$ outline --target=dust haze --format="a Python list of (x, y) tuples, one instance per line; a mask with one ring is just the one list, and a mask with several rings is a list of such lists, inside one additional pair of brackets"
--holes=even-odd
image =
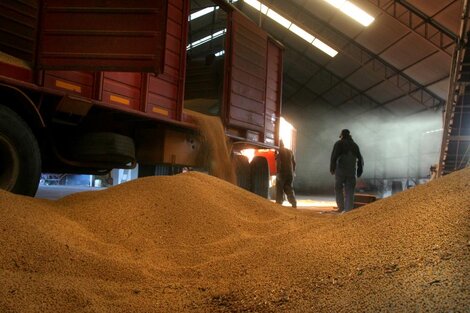
[(297, 128), (297, 139), (296, 156), (298, 167), (295, 182), (296, 192), (306, 194), (332, 194), (334, 178), (329, 172), (329, 166), (331, 151), (334, 144), (338, 139), (340, 131), (345, 128), (349, 129), (354, 140), (359, 146), (365, 162), (363, 180), (371, 184), (388, 180), (401, 180), (413, 183), (427, 178), (429, 174), (429, 167), (438, 162), (442, 135), (442, 113), (438, 111), (427, 111), (408, 117), (395, 117), (385, 120), (382, 116), (391, 116), (390, 112), (379, 112), (375, 110), (367, 113), (354, 115), (347, 115), (337, 110), (319, 106), (318, 107), (308, 106), (301, 108), (290, 104), (283, 112), (284, 117)]

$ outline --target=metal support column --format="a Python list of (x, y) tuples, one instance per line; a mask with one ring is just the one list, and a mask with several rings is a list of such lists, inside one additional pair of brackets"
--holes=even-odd
[(468, 0), (464, 0), (463, 4), (459, 37), (454, 51), (450, 74), (449, 93), (444, 114), (444, 126), (440, 157), (438, 167), (438, 176), (444, 175), (467, 166), (469, 162), (470, 150), (470, 50), (468, 14), (469, 14), (469, 5)]

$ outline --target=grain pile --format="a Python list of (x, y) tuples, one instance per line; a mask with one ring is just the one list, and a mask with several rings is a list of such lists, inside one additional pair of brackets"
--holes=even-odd
[(27, 69), (31, 69), (31, 66), (25, 61), (21, 59), (15, 57), (11, 55), (4, 52), (0, 51), (0, 62), (1, 62), (24, 68)]
[(33, 199), (0, 191), (0, 312), (336, 312), (470, 312), (470, 169), (465, 169), (343, 215), (323, 215), (279, 206), (217, 178), (196, 172), (167, 177), (147, 177), (101, 191), (80, 193), (55, 201)]

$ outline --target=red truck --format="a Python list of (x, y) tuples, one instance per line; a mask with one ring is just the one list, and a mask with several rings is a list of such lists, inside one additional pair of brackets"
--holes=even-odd
[(244, 148), (276, 150), (279, 142), (278, 134), (281, 105), (282, 65), (282, 47), (232, 5), (222, 0), (213, 0), (204, 12), (194, 6), (191, 0), (7, 0), (0, 3), (0, 188), (16, 193), (33, 196), (36, 192), (41, 173), (72, 173), (102, 175), (114, 168), (132, 168), (139, 164), (139, 176), (175, 173), (186, 167), (200, 167), (200, 137), (195, 123), (185, 110), (189, 108), (209, 115), (220, 116), (226, 136), (231, 144), (240, 186), (267, 197), (273, 158), (258, 156), (249, 162), (238, 154)]

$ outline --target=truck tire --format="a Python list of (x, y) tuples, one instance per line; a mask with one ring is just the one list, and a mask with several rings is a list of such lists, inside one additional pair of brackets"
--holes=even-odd
[(15, 193), (30, 196), (34, 196), (37, 190), (41, 174), (41, 157), (38, 143), (31, 129), (23, 120), (20, 116), (10, 109), (4, 106), (0, 106), (0, 188)]
[(183, 167), (178, 165), (158, 164), (155, 167), (155, 176), (170, 176), (179, 174), (183, 172)]
[(234, 166), (237, 179), (237, 186), (238, 186), (246, 190), (251, 191), (251, 188), (250, 165), (247, 157), (242, 155), (234, 155), (232, 159), (233, 166)]
[(264, 198), (268, 198), (269, 194), (269, 167), (267, 159), (263, 157), (259, 156), (255, 156), (252, 160), (250, 164), (251, 180), (251, 191), (256, 194)]
[(138, 167), (138, 178), (146, 177), (151, 176), (155, 176), (156, 168), (156, 166), (154, 165), (139, 164)]
[(174, 165), (160, 164), (154, 165), (143, 165), (139, 164), (138, 175), (139, 179), (140, 177), (155, 176), (170, 176), (179, 174), (183, 172), (183, 168), (182, 166)]
[(135, 159), (135, 147), (133, 139), (129, 137), (115, 133), (109, 132), (93, 132), (91, 133), (81, 134), (80, 136), (76, 137), (69, 149), (74, 159), (81, 161), (92, 162), (109, 163), (114, 165), (119, 164), (125, 165), (134, 161)]

